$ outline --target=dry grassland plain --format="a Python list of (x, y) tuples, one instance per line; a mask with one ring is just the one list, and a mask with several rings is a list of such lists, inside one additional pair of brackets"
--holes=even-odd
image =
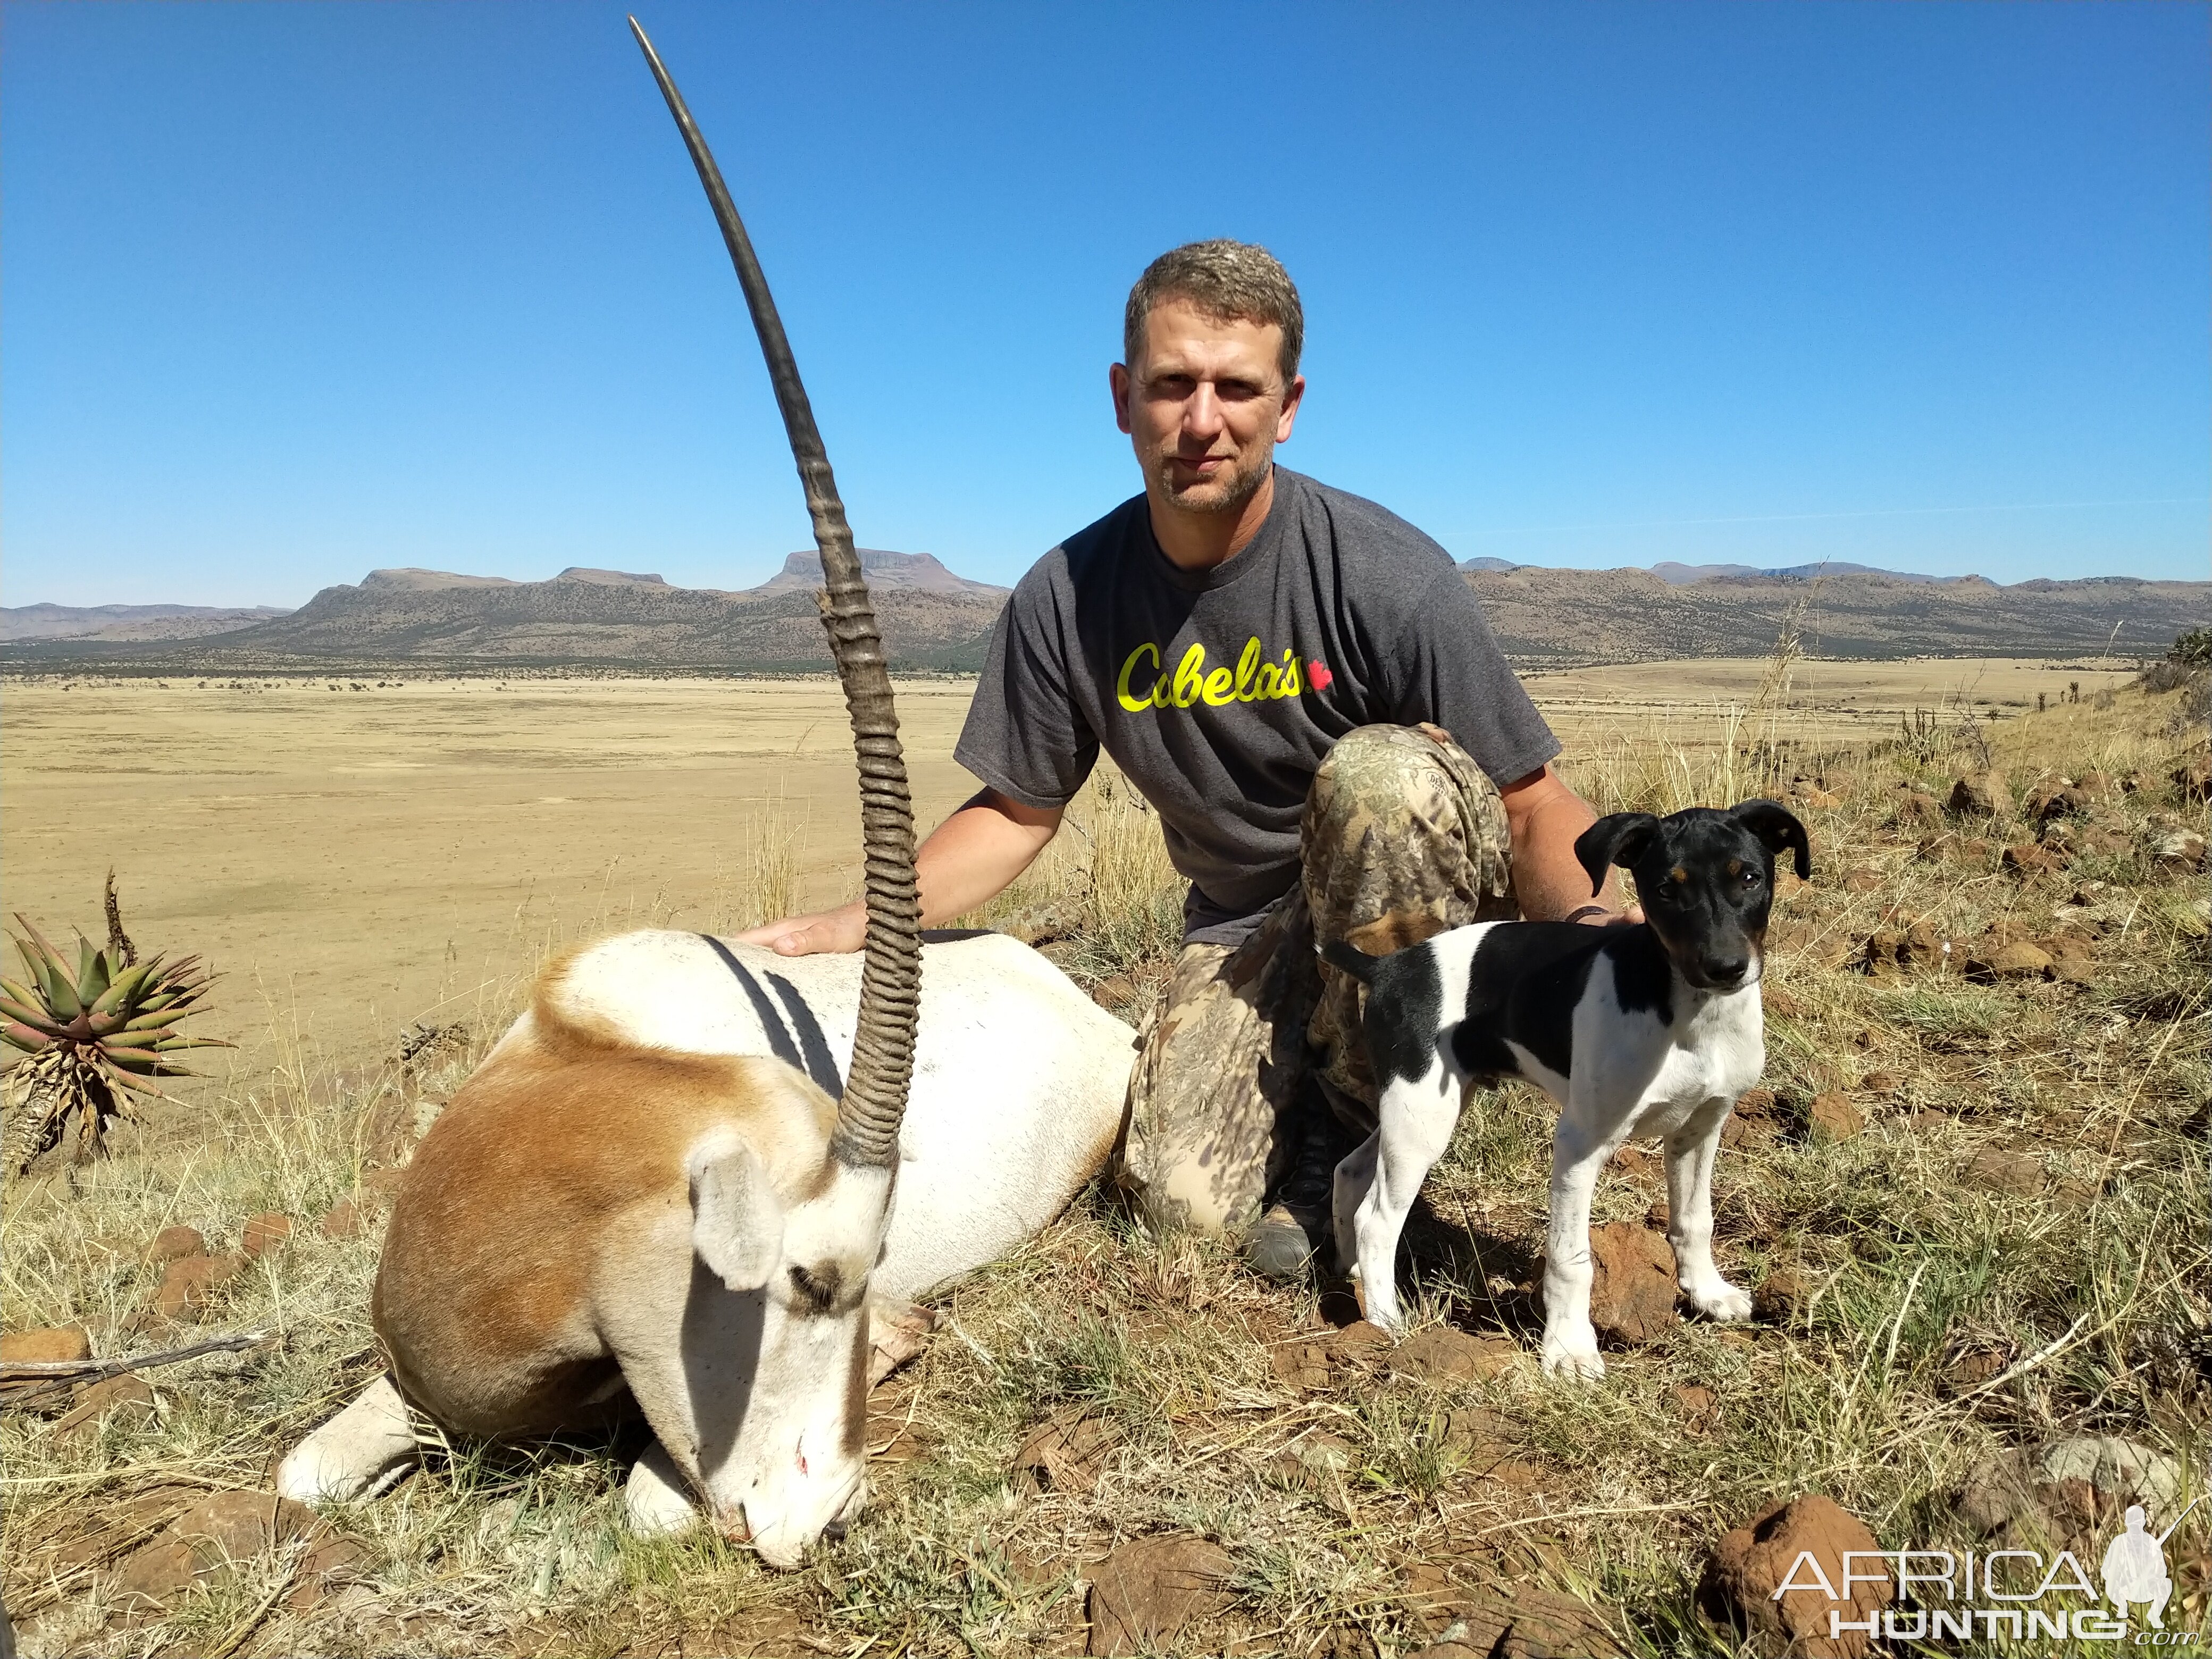
[[(653, 923), (726, 932), (759, 921), (763, 898), (801, 906), (847, 897), (857, 872), (858, 827), (849, 734), (837, 687), (821, 680), (599, 679), (21, 681), (8, 685), (0, 763), (0, 914), (24, 913), (52, 935), (98, 927), (100, 878), (114, 867), (129, 922), (142, 945), (205, 954), (222, 977), (210, 1028), (240, 1043), (235, 1066), (374, 1061), (411, 1023), (494, 1020), (547, 951), (607, 931)], [(1941, 714), (1963, 699), (2012, 712), (2124, 678), (2110, 666), (2003, 659), (1799, 663), (1786, 714), (1794, 738), (1822, 744), (1883, 736), (1914, 709)], [(1527, 683), (1573, 755), (1628, 738), (1660, 749), (1709, 746), (1757, 694), (1765, 663), (1723, 659), (1535, 674)], [(903, 680), (898, 702), (920, 823), (932, 826), (977, 787), (951, 758), (973, 682)]]
[[(845, 890), (856, 839), (843, 714), (829, 683), (482, 681), (388, 686), (11, 684), (0, 830), (5, 900), (47, 927), (96, 924), (99, 879), (112, 861), (141, 946), (210, 952), (224, 975), (208, 1025), (248, 1045), (82, 1166), (54, 1155), (5, 1186), (0, 1291), (5, 1328), (76, 1326), (103, 1359), (264, 1330), (273, 1340), (30, 1401), (0, 1372), (0, 1586), (27, 1656), (283, 1655), (1195, 1654), (1743, 1659), (1794, 1651), (1765, 1597), (1706, 1592), (1729, 1534), (1782, 1499), (1817, 1493), (1857, 1516), (1881, 1548), (2100, 1553), (2139, 1496), (2164, 1528), (2212, 1466), (2211, 1205), (2204, 688), (2117, 690), (2084, 664), (1795, 664), (1705, 662), (1540, 677), (1531, 685), (1569, 744), (1568, 775), (1605, 811), (1788, 793), (1809, 824), (1814, 878), (1781, 881), (1765, 971), (1767, 1071), (1732, 1121), (1716, 1173), (1716, 1251), (1757, 1316), (1726, 1328), (1674, 1314), (1612, 1337), (1601, 1387), (1559, 1387), (1536, 1364), (1552, 1109), (1523, 1085), (1476, 1091), (1406, 1234), (1414, 1334), (1393, 1347), (1332, 1288), (1265, 1284), (1217, 1241), (1144, 1235), (1088, 1197), (1030, 1244), (937, 1297), (938, 1334), (870, 1400), (871, 1504), (846, 1536), (779, 1575), (711, 1530), (645, 1540), (621, 1519), (635, 1431), (501, 1449), (424, 1433), (422, 1464), (390, 1492), (313, 1520), (269, 1505), (270, 1464), (378, 1372), (368, 1293), (396, 1171), (499, 1029), (507, 1000), (547, 945), (654, 918), (708, 927)], [(1109, 1007), (1140, 1019), (1173, 957), (1178, 895), (1148, 816), (1107, 775), (1078, 803), (1078, 821), (989, 918), (1020, 925)], [(969, 688), (927, 680), (900, 687), (921, 817), (933, 820), (970, 787), (948, 756)], [(1600, 1182), (1593, 1217), (1616, 1238), (1660, 1240), (1668, 1196), (1651, 1143), (1624, 1147)], [(2172, 1632), (2212, 1625), (2212, 1533), (2202, 1505), (2166, 1545)], [(2011, 786), (1993, 815), (1943, 811), (1954, 779), (1991, 765)], [(394, 1062), (400, 1029), (418, 1018), (469, 1020), (469, 1039)], [(2002, 1640), (1888, 1648), (1928, 1654), (2111, 1650)], [(209, 1254), (165, 1262), (148, 1243), (182, 1224)]]

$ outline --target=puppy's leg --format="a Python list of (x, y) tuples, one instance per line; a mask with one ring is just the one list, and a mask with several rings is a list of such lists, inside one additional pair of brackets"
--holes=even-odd
[(1357, 1272), (1358, 1261), (1355, 1219), (1357, 1212), (1373, 1185), (1379, 1153), (1380, 1127), (1340, 1162), (1334, 1171), (1332, 1200), (1332, 1224), (1338, 1266), (1346, 1271)]
[(1405, 1320), (1395, 1291), (1395, 1255), (1405, 1219), (1430, 1169), (1447, 1148), (1457, 1118), (1461, 1080), (1440, 1057), (1424, 1077), (1415, 1079), (1393, 1079), (1381, 1094), (1374, 1173), (1354, 1221), (1356, 1250), (1368, 1320), (1393, 1331), (1402, 1328)]
[(1746, 1319), (1752, 1310), (1750, 1297), (1722, 1277), (1712, 1259), (1711, 1243), (1712, 1231), (1711, 1181), (1721, 1131), (1735, 1103), (1723, 1097), (1702, 1103), (1668, 1139), (1666, 1171), (1669, 1203), (1668, 1237), (1676, 1255), (1678, 1285), (1694, 1307), (1708, 1316), (1724, 1322)]
[(1547, 1318), (1540, 1358), (1545, 1373), (1584, 1381), (1597, 1381), (1606, 1371), (1589, 1313), (1594, 1273), (1589, 1240), (1590, 1203), (1600, 1171), (1623, 1139), (1620, 1124), (1607, 1123), (1602, 1133), (1591, 1124), (1591, 1103), (1572, 1091), (1555, 1133), (1544, 1287)]

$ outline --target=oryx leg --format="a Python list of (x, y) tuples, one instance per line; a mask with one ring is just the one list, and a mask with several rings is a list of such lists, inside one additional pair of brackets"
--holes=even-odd
[(417, 1457), (417, 1443), (408, 1409), (388, 1373), (379, 1376), (348, 1407), (313, 1432), (280, 1462), (275, 1483), (279, 1495), (305, 1504), (343, 1503), (359, 1498)]

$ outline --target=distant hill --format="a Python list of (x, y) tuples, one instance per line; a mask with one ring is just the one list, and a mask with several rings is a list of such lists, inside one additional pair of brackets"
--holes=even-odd
[(1808, 599), (1803, 622), (1806, 647), (1815, 655), (1891, 659), (1908, 656), (2069, 656), (2111, 650), (2120, 658), (2160, 653), (2179, 632), (2212, 623), (2212, 582), (2157, 582), (2117, 577), (2001, 586), (1975, 576), (1942, 581), (1890, 573), (1830, 574), (1815, 587), (1797, 574), (1717, 575), (1689, 584), (1671, 583), (1656, 572), (1635, 568), (1589, 571), (1521, 567), (1507, 572), (1473, 572), (1467, 575), (1506, 653), (1518, 662), (1545, 665), (1760, 654), (1770, 649), (1791, 605)]
[(36, 604), (16, 607), (0, 607), (0, 641), (64, 638), (137, 641), (193, 638), (244, 627), (288, 613), (279, 607), (228, 608), (167, 605), (113, 605), (89, 607)]
[[(413, 568), (378, 568), (357, 584), (327, 587), (295, 613), (122, 606), (65, 613), (87, 630), (72, 635), (13, 634), (0, 647), (0, 665), (105, 666), (180, 673), (319, 671), (342, 664), (449, 671), (599, 666), (665, 672), (815, 672), (830, 665), (813, 597), (819, 568), (811, 552), (794, 553), (767, 584), (736, 592), (671, 586), (659, 575), (572, 567), (548, 580), (527, 581)], [(1831, 564), (1765, 572), (1733, 565), (1566, 571), (1483, 558), (1461, 565), (1509, 657), (1528, 666), (1759, 654), (1768, 650), (1792, 605), (1806, 599), (1805, 645), (1817, 655), (1868, 658), (1990, 655), (2158, 654), (2181, 631), (2212, 623), (2212, 583), (2154, 582), (2118, 577), (2000, 586), (1978, 576), (1943, 579)], [(961, 578), (932, 556), (862, 550), (893, 664), (902, 668), (967, 672), (980, 667), (1006, 589)], [(4, 614), (34, 626), (64, 607), (27, 606)]]
[[(531, 582), (408, 568), (373, 570), (361, 583), (326, 587), (294, 613), (275, 613), (197, 643), (187, 653), (106, 644), (95, 653), (69, 640), (7, 652), (13, 662), (102, 660), (179, 672), (244, 672), (342, 663), (493, 669), (592, 665), (714, 672), (806, 672), (831, 665), (814, 593), (821, 582), (816, 554), (793, 555), (775, 579), (755, 589), (732, 592), (672, 586), (659, 575), (571, 567), (549, 580)], [(909, 669), (972, 670), (980, 667), (991, 627), (1008, 591), (957, 577), (933, 556), (869, 550), (862, 554), (893, 665)]]

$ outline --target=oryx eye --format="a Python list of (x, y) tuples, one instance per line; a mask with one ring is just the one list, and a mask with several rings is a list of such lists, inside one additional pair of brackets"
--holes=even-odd
[(835, 1301), (837, 1291), (837, 1276), (833, 1270), (818, 1275), (802, 1266), (795, 1264), (789, 1268), (789, 1279), (799, 1297), (813, 1312), (826, 1312)]

